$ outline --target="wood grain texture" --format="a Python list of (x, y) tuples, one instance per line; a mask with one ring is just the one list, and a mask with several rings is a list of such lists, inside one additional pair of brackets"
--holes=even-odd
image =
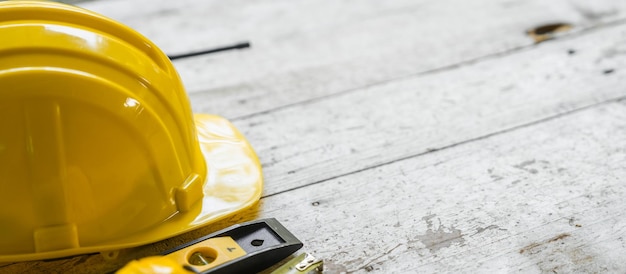
[(215, 113), (231, 118), (257, 113), (374, 84), (453, 66), (483, 57), (531, 46), (534, 41), (525, 35), (526, 30), (546, 23), (567, 22), (573, 24), (575, 32), (622, 19), (626, 16), (626, 2), (607, 0), (588, 1), (584, 0), (517, 0), (499, 1), (495, 0), (389, 1), (253, 1), (227, 1), (190, 0), (186, 1), (105, 1), (87, 2), (84, 6), (111, 16), (144, 33), (169, 53), (179, 53), (246, 40), (252, 41), (252, 49), (177, 61), (176, 65), (191, 95), (193, 108), (199, 112)]
[(622, 102), (608, 104), (461, 146), (409, 159), (264, 199), (258, 217), (275, 216), (284, 221), (291, 230), (300, 232), (308, 249), (329, 260), (330, 272), (365, 273), (372, 269), (379, 273), (500, 272), (552, 272), (623, 273), (626, 269), (626, 263), (619, 259), (626, 251), (626, 220), (625, 211), (626, 185), (622, 182), (625, 175), (626, 145), (626, 105)]
[[(268, 181), (264, 192), (268, 195), (329, 179), (363, 169), (450, 146), (564, 113), (600, 102), (626, 96), (621, 68), (626, 65), (626, 56), (612, 53), (622, 51), (626, 34), (623, 24), (576, 37), (543, 44), (533, 49), (448, 71), (388, 83), (325, 99), (278, 110), (244, 119), (238, 119), (235, 123), (251, 141), (260, 156)], [(616, 68), (613, 73), (605, 74), (604, 70)], [(568, 50), (576, 50), (574, 55), (568, 54)]]

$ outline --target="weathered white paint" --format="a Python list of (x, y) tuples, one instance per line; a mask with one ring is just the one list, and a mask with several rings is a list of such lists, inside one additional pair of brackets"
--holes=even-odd
[(626, 262), (619, 259), (626, 251), (626, 220), (625, 211), (626, 186), (623, 182), (626, 171), (623, 163), (626, 159), (626, 105), (622, 103), (611, 103), (536, 125), (531, 126), (457, 147), (398, 162), (271, 197), (264, 200), (258, 217), (275, 216), (285, 221), (290, 229), (303, 232), (307, 247), (318, 255), (331, 260), (331, 269), (364, 272), (369, 267), (381, 273), (404, 273), (410, 270), (422, 273), (455, 272), (513, 272), (519, 269), (531, 272), (570, 272), (623, 273), (626, 269)]
[[(235, 123), (251, 141), (261, 158), (268, 181), (264, 192), (268, 195), (317, 182), (366, 168), (416, 155), (550, 117), (600, 102), (626, 96), (622, 67), (626, 67), (626, 55), (613, 54), (622, 51), (626, 42), (626, 30), (620, 25), (576, 37), (543, 44), (533, 49), (481, 62), (449, 71), (401, 80), (271, 112), (236, 121)], [(604, 74), (603, 70), (616, 68), (612, 74)], [(574, 55), (567, 54), (569, 49), (576, 50)]]

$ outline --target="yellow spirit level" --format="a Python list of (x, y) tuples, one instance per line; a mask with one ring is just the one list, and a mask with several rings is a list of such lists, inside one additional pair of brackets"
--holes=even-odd
[(158, 256), (145, 258), (131, 262), (117, 272), (119, 274), (133, 274), (154, 273), (158, 270), (167, 273), (199, 273), (203, 274), (232, 273), (255, 273), (263, 270), (287, 257), (302, 247), (302, 243), (281, 224), (277, 220), (272, 218), (235, 225), (204, 237), (182, 245), (167, 251)]

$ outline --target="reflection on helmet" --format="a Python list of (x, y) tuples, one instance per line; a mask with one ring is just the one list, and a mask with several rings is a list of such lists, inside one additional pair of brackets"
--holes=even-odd
[(48, 2), (10, 1), (0, 3), (0, 171), (0, 261), (30, 260), (117, 249), (156, 241), (196, 228), (250, 206), (260, 197), (262, 181), (258, 159), (243, 137), (224, 119), (214, 116), (192, 114), (189, 102), (180, 80), (169, 59), (152, 43), (131, 29), (104, 17), (76, 7)]

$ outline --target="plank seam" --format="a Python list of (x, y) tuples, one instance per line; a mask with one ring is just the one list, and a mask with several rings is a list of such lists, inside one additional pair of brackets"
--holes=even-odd
[(618, 26), (626, 23), (626, 18), (591, 26), (572, 33), (565, 34), (543, 42), (520, 46), (503, 51), (483, 56), (478, 57), (457, 63), (415, 73), (395, 77), (385, 80), (372, 83), (362, 86), (348, 89), (323, 96), (317, 97), (302, 101), (279, 106), (275, 108), (235, 117), (229, 118), (234, 121), (247, 119), (297, 106), (310, 104), (361, 90), (383, 85), (397, 81), (420, 77), (461, 68), (467, 66), (472, 65), (502, 57), (512, 55), (538, 47), (539, 44), (550, 43), (558, 41), (567, 40), (582, 36), (591, 34), (599, 30)]
[(334, 176), (315, 182), (309, 184), (291, 188), (274, 193), (262, 196), (262, 199), (267, 198), (302, 188), (322, 183), (342, 177), (354, 174), (388, 165), (413, 158), (452, 148), (473, 142), (483, 140), (495, 136), (511, 132), (550, 121), (576, 113), (604, 105), (615, 103), (619, 103), (626, 100), (626, 94), (618, 97), (595, 103), (551, 116), (546, 117), (511, 127), (496, 131), (490, 133), (447, 145), (437, 148), (431, 148), (419, 153), (403, 157), (387, 162), (377, 164), (342, 174)]

